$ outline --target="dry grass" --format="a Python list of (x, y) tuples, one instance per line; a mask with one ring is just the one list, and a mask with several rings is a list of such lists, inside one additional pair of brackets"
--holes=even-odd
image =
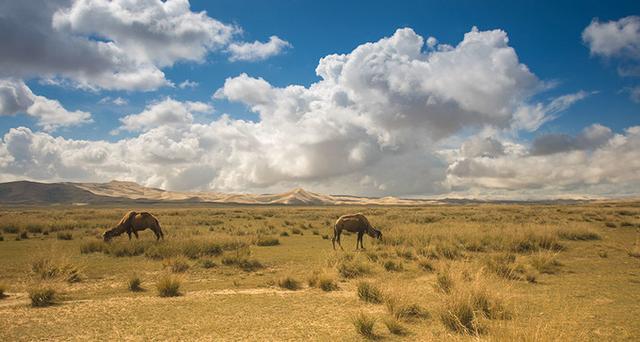
[(365, 302), (375, 304), (381, 304), (384, 300), (384, 294), (379, 288), (372, 284), (368, 282), (359, 282), (357, 286), (357, 293), (359, 298)]
[[(0, 223), (4, 239), (0, 253), (1, 280), (15, 293), (0, 306), (0, 340), (32, 340), (61, 339), (81, 332), (86, 339), (149, 339), (156, 340), (267, 339), (277, 336), (284, 340), (316, 339), (320, 340), (395, 339), (410, 333), (408, 340), (467, 340), (479, 337), (484, 340), (546, 340), (550, 335), (565, 340), (637, 340), (640, 330), (635, 323), (640, 311), (630, 304), (638, 301), (635, 286), (640, 280), (634, 272), (640, 252), (629, 242), (637, 239), (637, 233), (622, 224), (639, 225), (638, 214), (620, 215), (620, 211), (638, 212), (637, 208), (616, 203), (568, 206), (525, 205), (478, 205), (400, 208), (293, 207), (147, 208), (159, 218), (166, 235), (165, 241), (156, 242), (151, 232), (145, 231), (131, 241), (124, 235), (106, 244), (99, 239), (101, 232), (122, 217), (123, 208), (2, 208)], [(385, 234), (382, 242), (366, 238), (367, 251), (333, 251), (330, 241), (322, 239), (338, 216), (360, 210)], [(14, 304), (35, 282), (63, 291), (65, 300), (46, 310), (25, 310)], [(190, 293), (177, 301), (159, 299), (154, 290), (131, 294), (128, 289), (132, 271), (140, 275), (149, 287), (172, 296), (188, 289)], [(314, 290), (273, 294), (272, 287), (285, 278), (305, 279)], [(384, 290), (383, 305), (372, 305), (359, 298), (360, 281)], [(170, 271), (175, 259), (190, 266), (178, 279)], [(82, 274), (81, 283), (67, 283), (68, 265)], [(350, 318), (363, 309), (366, 318), (352, 324)], [(344, 246), (355, 244), (355, 234), (343, 236)], [(72, 240), (57, 240), (58, 232), (74, 234)], [(47, 255), (40, 264), (33, 255)], [(616, 229), (606, 228), (605, 222), (615, 223)], [(289, 237), (277, 236), (285, 229)], [(596, 232), (602, 241), (591, 239)], [(304, 234), (291, 234), (294, 228)], [(121, 312), (136, 312), (124, 317)], [(26, 231), (28, 239), (19, 238)]]
[(134, 292), (138, 292), (143, 291), (143, 288), (141, 287), (142, 281), (138, 275), (134, 274), (128, 279), (127, 283), (127, 287), (130, 291)]
[(163, 275), (158, 281), (156, 285), (157, 290), (160, 297), (174, 297), (182, 295), (181, 291), (180, 293), (181, 282), (178, 278), (170, 275)]
[(284, 289), (291, 290), (293, 291), (298, 290), (302, 288), (301, 282), (294, 278), (293, 277), (287, 276), (288, 277), (281, 278), (278, 282), (278, 286)]
[(52, 305), (55, 303), (56, 296), (56, 292), (53, 288), (46, 286), (40, 286), (29, 289), (29, 297), (31, 301), (31, 307), (44, 307)]
[(367, 339), (377, 339), (377, 336), (374, 330), (375, 322), (375, 318), (368, 314), (361, 312), (352, 318), (352, 322), (358, 334)]

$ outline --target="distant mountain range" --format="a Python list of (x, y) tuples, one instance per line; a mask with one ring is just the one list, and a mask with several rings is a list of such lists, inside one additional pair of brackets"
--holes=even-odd
[[(434, 205), (497, 202), (511, 202), (509, 201), (487, 201), (467, 199), (405, 199), (394, 197), (361, 197), (345, 195), (329, 195), (310, 192), (298, 187), (288, 192), (277, 194), (235, 194), (212, 192), (177, 192), (145, 187), (133, 182), (113, 181), (106, 183), (43, 183), (27, 181), (17, 181), (13, 182), (0, 183), (0, 204), (25, 205), (73, 204), (78, 205), (94, 204), (157, 203), (192, 204), (201, 203), (255, 205), (322, 205), (326, 206), (339, 205)], [(563, 200), (559, 201), (538, 201), (536, 202), (571, 203), (580, 202), (578, 200)]]

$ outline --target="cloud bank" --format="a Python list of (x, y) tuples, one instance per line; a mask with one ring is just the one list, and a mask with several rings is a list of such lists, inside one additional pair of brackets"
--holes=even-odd
[[(315, 72), (321, 79), (307, 87), (295, 85), (277, 88), (264, 79), (243, 74), (227, 79), (222, 87), (214, 92), (214, 99), (239, 102), (259, 116), (255, 122), (236, 119), (226, 114), (212, 121), (193, 120), (197, 114), (213, 110), (207, 103), (178, 101), (170, 98), (148, 105), (142, 112), (122, 117), (120, 130), (133, 132), (139, 135), (114, 142), (71, 140), (21, 127), (9, 130), (0, 143), (0, 177), (4, 180), (26, 177), (37, 180), (66, 180), (99, 181), (122, 179), (174, 190), (276, 191), (300, 185), (324, 192), (372, 195), (423, 195), (447, 193), (451, 191), (472, 192), (478, 189), (518, 192), (523, 190), (570, 191), (601, 184), (600, 192), (607, 192), (607, 186), (637, 181), (638, 167), (632, 163), (613, 168), (615, 158), (635, 158), (640, 132), (639, 128), (630, 128), (623, 134), (614, 134), (605, 126), (593, 125), (577, 136), (541, 135), (530, 145), (512, 141), (514, 132), (534, 130), (589, 94), (582, 91), (544, 100), (545, 84), (520, 61), (505, 32), (500, 30), (481, 31), (473, 27), (456, 46), (437, 43), (435, 38), (426, 40), (409, 28), (403, 28), (388, 37), (358, 46), (350, 53), (329, 55), (320, 59)], [(458, 147), (450, 148), (451, 141), (460, 141)]]

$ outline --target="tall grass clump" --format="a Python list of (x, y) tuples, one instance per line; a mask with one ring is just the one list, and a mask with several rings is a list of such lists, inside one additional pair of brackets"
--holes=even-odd
[(407, 329), (398, 319), (394, 318), (388, 318), (383, 321), (383, 322), (387, 328), (390, 333), (394, 335), (403, 336), (408, 334), (408, 330)]
[(287, 276), (288, 277), (281, 278), (278, 282), (278, 286), (284, 289), (291, 290), (293, 291), (298, 290), (302, 287), (300, 282), (294, 278)]
[(557, 259), (557, 253), (547, 252), (539, 252), (531, 256), (531, 264), (538, 272), (546, 274), (553, 274), (557, 273), (562, 265)]
[(156, 287), (157, 287), (158, 295), (161, 297), (173, 297), (181, 295), (180, 289), (181, 283), (179, 279), (170, 275), (163, 275), (158, 281)]
[(60, 240), (72, 240), (73, 238), (73, 237), (72, 233), (68, 232), (58, 232), (56, 235), (57, 239)]
[(531, 269), (520, 263), (516, 263), (516, 255), (509, 253), (502, 253), (489, 257), (485, 258), (485, 266), (487, 270), (506, 279), (513, 280), (527, 281), (532, 283), (536, 281), (537, 276)]
[(273, 237), (259, 237), (255, 244), (258, 246), (275, 246), (280, 244), (279, 240), (277, 238)]
[(383, 267), (384, 267), (386, 271), (393, 272), (400, 272), (404, 270), (404, 266), (403, 266), (402, 262), (397, 262), (393, 260), (388, 260), (383, 263)]
[(479, 335), (486, 332), (486, 326), (483, 321), (487, 319), (510, 319), (511, 315), (504, 305), (502, 299), (497, 296), (482, 285), (476, 283), (467, 287), (461, 288), (446, 298), (442, 307), (439, 315), (442, 322), (449, 330), (462, 334)]
[(56, 262), (51, 259), (46, 257), (42, 257), (34, 260), (31, 264), (31, 269), (34, 274), (44, 280), (57, 278), (61, 278), (70, 283), (73, 283), (81, 281), (81, 270), (76, 266), (67, 262)]
[(515, 234), (510, 243), (510, 250), (517, 253), (527, 253), (536, 252), (541, 250), (560, 251), (564, 249), (564, 247), (558, 240), (558, 235), (550, 232), (549, 231), (537, 232), (530, 231), (522, 234)]
[(38, 287), (31, 288), (28, 292), (32, 307), (44, 307), (48, 306), (53, 305), (56, 297), (56, 292), (53, 288), (45, 286)]
[(361, 312), (352, 318), (352, 322), (358, 334), (359, 334), (365, 338), (372, 340), (377, 338), (374, 330), (375, 320), (372, 316)]
[(438, 272), (436, 279), (435, 288), (439, 291), (443, 293), (450, 293), (454, 287), (455, 282), (450, 271), (448, 270), (444, 270), (440, 272)]
[(372, 284), (368, 282), (358, 282), (357, 289), (358, 297), (365, 302), (375, 304), (379, 304), (383, 302), (384, 298), (384, 294), (379, 288)]
[(334, 291), (339, 289), (338, 285), (334, 277), (330, 275), (323, 273), (318, 272), (314, 272), (308, 279), (308, 285), (311, 287), (316, 287), (326, 292)]
[(404, 299), (400, 299), (396, 297), (387, 297), (385, 303), (387, 308), (389, 312), (395, 319), (400, 320), (411, 321), (430, 318), (429, 312), (425, 308), (420, 305), (416, 303), (411, 303)]
[(133, 275), (129, 277), (127, 284), (128, 285), (128, 289), (133, 292), (138, 292), (143, 291), (143, 288), (141, 287), (142, 281), (138, 275), (134, 274)]
[(358, 257), (345, 257), (337, 262), (337, 268), (338, 272), (342, 277), (347, 278), (354, 278), (359, 277), (370, 274), (373, 272), (372, 266), (368, 261)]

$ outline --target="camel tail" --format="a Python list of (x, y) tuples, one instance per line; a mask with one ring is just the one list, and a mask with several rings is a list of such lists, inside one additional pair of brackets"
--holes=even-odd
[(158, 232), (161, 238), (164, 239), (164, 235), (158, 220), (154, 217), (154, 218)]

